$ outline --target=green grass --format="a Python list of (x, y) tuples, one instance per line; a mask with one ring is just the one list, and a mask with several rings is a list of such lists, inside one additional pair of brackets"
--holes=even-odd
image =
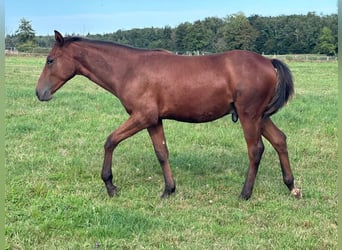
[(47, 103), (40, 103), (35, 96), (35, 86), (44, 63), (45, 58), (17, 57), (7, 57), (6, 62), (6, 133), (5, 138), (6, 174), (5, 235), (7, 249), (337, 249), (337, 87), (337, 63), (289, 63), (295, 78), (296, 94), (291, 103), (274, 116), (273, 120), (287, 135), (291, 163), (297, 183), (303, 190), (303, 200), (294, 200), (283, 183), (277, 155), (268, 142), (265, 150), (252, 197), (248, 202), (237, 199), (243, 184), (248, 162), (245, 143), (239, 123), (235, 124), (227, 117), (211, 123), (193, 124), (165, 121), (165, 130), (170, 153), (170, 162), (177, 185), (176, 195), (166, 200), (159, 199), (164, 185), (160, 167), (146, 130), (121, 143), (114, 153), (113, 170), (115, 183), (120, 189), (119, 196), (109, 199), (99, 174), (103, 158), (103, 145), (107, 136), (128, 117), (117, 99), (82, 77), (77, 77), (68, 83)]

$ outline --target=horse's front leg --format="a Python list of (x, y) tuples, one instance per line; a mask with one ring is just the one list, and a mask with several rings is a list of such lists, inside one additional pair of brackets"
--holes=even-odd
[(167, 147), (163, 128), (161, 119), (157, 125), (152, 126), (148, 128), (148, 131), (153, 143), (154, 149), (163, 171), (164, 178), (165, 184), (165, 189), (161, 197), (161, 198), (165, 198), (169, 196), (173, 193), (174, 193), (176, 188), (174, 180), (172, 176), (171, 170), (168, 159), (168, 151)]
[(113, 185), (112, 181), (113, 177), (112, 172), (112, 158), (113, 152), (116, 147), (119, 143), (125, 139), (146, 128), (148, 123), (144, 119), (139, 116), (134, 116), (132, 115), (127, 121), (122, 124), (119, 128), (109, 135), (106, 142), (104, 146), (104, 159), (101, 177), (106, 187), (109, 196), (111, 197), (115, 195), (117, 191), (117, 187)]

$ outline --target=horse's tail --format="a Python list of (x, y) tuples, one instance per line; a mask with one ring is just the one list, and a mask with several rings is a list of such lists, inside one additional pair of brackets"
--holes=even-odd
[(273, 97), (267, 107), (264, 113), (264, 117), (268, 117), (272, 115), (278, 111), (281, 108), (290, 100), (294, 93), (294, 87), (293, 80), (291, 72), (288, 67), (284, 63), (279, 60), (275, 59), (271, 59), (272, 65), (273, 65), (277, 72), (277, 82), (276, 91)]

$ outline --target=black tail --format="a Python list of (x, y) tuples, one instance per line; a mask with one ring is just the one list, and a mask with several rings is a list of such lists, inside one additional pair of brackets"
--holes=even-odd
[(275, 113), (286, 104), (293, 95), (294, 93), (294, 87), (293, 80), (291, 72), (287, 66), (282, 62), (281, 61), (276, 59), (272, 59), (271, 61), (273, 65), (277, 72), (277, 83), (276, 90), (275, 94), (268, 105), (264, 113), (264, 117), (268, 117), (274, 114)]

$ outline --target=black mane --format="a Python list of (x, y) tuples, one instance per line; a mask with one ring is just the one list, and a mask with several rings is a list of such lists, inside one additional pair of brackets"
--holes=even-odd
[(64, 45), (67, 45), (74, 42), (83, 42), (92, 44), (96, 45), (111, 46), (118, 46), (124, 48), (136, 50), (141, 51), (162, 51), (172, 53), (168, 51), (163, 49), (154, 49), (138, 48), (131, 46), (118, 43), (110, 41), (106, 41), (91, 39), (74, 36), (69, 36), (71, 37), (65, 37), (64, 40)]

